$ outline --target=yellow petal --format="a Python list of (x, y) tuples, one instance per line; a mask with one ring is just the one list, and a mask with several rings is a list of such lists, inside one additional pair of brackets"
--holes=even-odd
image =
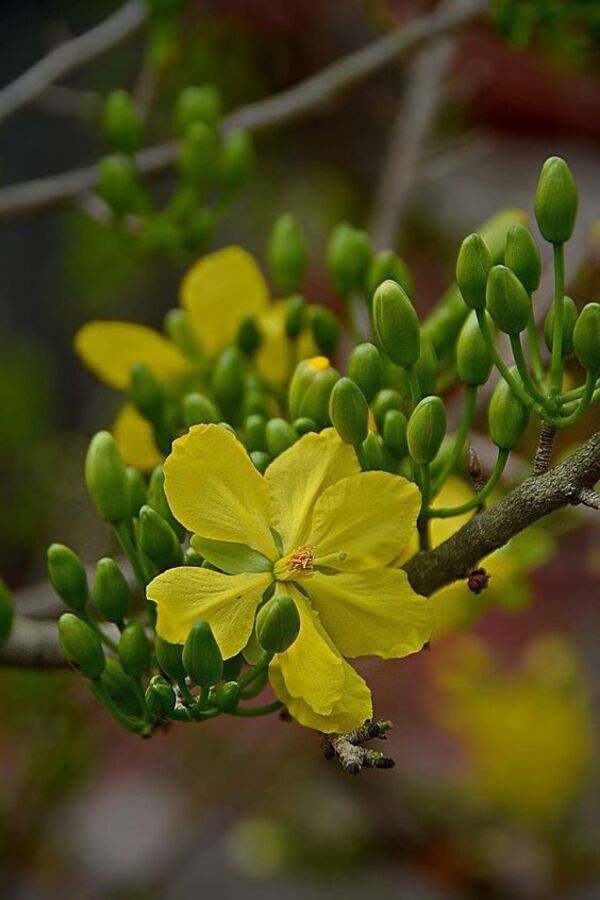
[(342, 696), (333, 706), (329, 714), (321, 714), (314, 710), (305, 700), (291, 696), (287, 690), (281, 671), (277, 656), (269, 668), (269, 675), (272, 687), (278, 699), (285, 704), (291, 715), (302, 725), (327, 733), (346, 733), (360, 726), (373, 715), (371, 693), (366, 683), (348, 663), (343, 660), (344, 684)]
[(431, 600), (414, 593), (403, 570), (388, 568), (382, 568), (363, 572), (327, 575), (317, 572), (305, 585), (324, 626), (335, 645), (344, 656), (351, 657), (374, 655), (384, 658), (400, 658), (419, 651), (430, 638), (433, 624), (433, 605)]
[(235, 339), (241, 320), (247, 316), (258, 316), (265, 311), (268, 301), (268, 289), (262, 273), (252, 257), (240, 247), (232, 246), (205, 256), (188, 271), (181, 284), (181, 303), (190, 316), (190, 321), (203, 348), (212, 356)]
[(309, 601), (296, 589), (287, 583), (285, 590), (291, 593), (299, 611), (301, 624), (298, 636), (289, 649), (277, 657), (281, 673), (287, 692), (293, 697), (303, 699), (312, 709), (320, 714), (329, 714), (342, 695), (344, 687), (343, 660), (324, 629)]
[(201, 620), (209, 622), (224, 659), (230, 658), (242, 650), (252, 633), (256, 608), (271, 580), (270, 574), (256, 574), (226, 575), (212, 570), (191, 566), (170, 569), (159, 575), (147, 587), (147, 597), (157, 604), (157, 616), (156, 631), (164, 639), (173, 643), (184, 643), (194, 622)]
[(229, 431), (218, 425), (196, 425), (173, 443), (173, 448), (164, 465), (166, 495), (173, 514), (188, 530), (210, 540), (234, 542), (248, 545), (273, 560), (277, 556), (269, 526), (269, 489), (263, 477), (257, 472), (243, 446)]
[(292, 368), (296, 361), (293, 345), (287, 337), (285, 329), (286, 311), (286, 305), (283, 300), (269, 305), (267, 309), (259, 318), (258, 325), (262, 338), (261, 344), (255, 358), (255, 363), (260, 374), (269, 382), (278, 384), (285, 381), (288, 377)]
[(319, 496), (331, 485), (343, 478), (358, 473), (359, 466), (353, 449), (342, 442), (334, 429), (327, 429), (318, 434), (311, 433), (304, 436), (291, 447), (274, 460), (266, 470), (265, 477), (271, 491), (271, 522), (282, 538), (284, 551), (289, 552), (308, 541), (314, 507)]
[[(343, 479), (328, 488), (318, 499), (314, 508), (313, 523), (307, 543), (314, 548), (317, 564), (327, 565), (346, 571), (359, 571), (388, 565), (395, 559), (416, 533), (416, 522), (421, 503), (420, 492), (414, 484), (399, 476), (379, 471), (361, 473)], [(340, 553), (346, 555), (342, 560)]]
[(143, 472), (148, 472), (163, 461), (163, 456), (156, 446), (152, 427), (146, 419), (130, 404), (126, 404), (120, 410), (113, 424), (112, 432), (119, 451), (125, 463)]
[(171, 341), (153, 329), (139, 324), (113, 321), (96, 321), (87, 324), (81, 328), (75, 337), (74, 346), (77, 353), (88, 368), (102, 381), (120, 390), (129, 388), (131, 367), (137, 363), (145, 363), (157, 377), (166, 379), (179, 376), (189, 371), (190, 364)]

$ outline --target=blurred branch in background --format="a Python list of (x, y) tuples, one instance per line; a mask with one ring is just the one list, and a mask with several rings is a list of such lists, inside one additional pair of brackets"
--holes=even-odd
[[(296, 85), (261, 101), (244, 106), (223, 119), (222, 129), (226, 133), (238, 128), (245, 128), (254, 133), (284, 125), (316, 110), (335, 99), (344, 91), (360, 82), (395, 60), (483, 15), (489, 7), (489, 0), (468, 0), (458, 9), (447, 10), (417, 19), (396, 29), (365, 47), (332, 64)], [(94, 188), (97, 176), (97, 166), (94, 165), (10, 186), (0, 191), (0, 222), (79, 202), (80, 196)], [(175, 166), (179, 153), (179, 142), (172, 141), (144, 149), (136, 155), (136, 165), (139, 172), (148, 178), (159, 175)]]
[(84, 65), (128, 38), (139, 30), (147, 18), (148, 8), (144, 0), (130, 0), (103, 22), (86, 33), (60, 45), (14, 81), (0, 90), (0, 123), (21, 108), (39, 97), (56, 82), (74, 70)]

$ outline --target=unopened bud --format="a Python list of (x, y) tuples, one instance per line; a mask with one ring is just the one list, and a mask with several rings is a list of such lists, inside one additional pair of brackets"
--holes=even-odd
[(256, 319), (252, 316), (245, 316), (241, 322), (239, 327), (236, 341), (238, 347), (246, 356), (251, 357), (257, 352), (262, 342), (262, 334), (257, 324)]
[[(573, 341), (574, 330), (578, 317), (578, 310), (572, 298), (564, 295), (563, 304), (563, 322), (562, 349), (561, 353), (562, 357), (570, 355), (573, 351), (574, 346)], [(555, 306), (554, 301), (545, 319), (543, 331), (546, 345), (550, 351), (552, 351), (553, 341)]]
[(181, 565), (182, 561), (182, 552), (180, 543), (177, 536), (166, 520), (161, 517), (152, 507), (146, 505), (141, 508), (139, 515), (138, 540), (140, 548), (156, 567), (161, 571)]
[(436, 394), (437, 384), (437, 380), (440, 368), (438, 356), (432, 343), (423, 333), (421, 336), (421, 343), (420, 356), (414, 366), (414, 371), (419, 382), (421, 398)]
[(151, 713), (158, 718), (164, 719), (168, 719), (174, 711), (176, 703), (176, 699), (174, 691), (171, 685), (160, 675), (156, 675), (151, 678), (145, 693), (145, 697), (146, 703)]
[[(514, 394), (506, 381), (500, 378), (491, 398), (488, 411), (488, 418), (490, 438), (499, 449), (510, 450), (518, 443), (527, 425), (529, 418), (529, 411)], [(511, 372), (515, 378), (519, 378), (517, 371), (513, 368)]]
[(515, 224), (508, 231), (506, 240), (505, 257), (505, 265), (513, 271), (529, 294), (533, 293), (539, 286), (541, 275), (541, 258), (538, 246), (530, 230), (521, 224)]
[(203, 190), (214, 181), (217, 159), (217, 141), (214, 129), (201, 122), (195, 122), (188, 127), (182, 140), (179, 161), (179, 168), (182, 176), (187, 183), (198, 190)]
[(334, 385), (340, 377), (338, 372), (330, 364), (328, 359), (323, 356), (318, 356), (300, 362), (296, 368), (290, 383), (288, 399), (291, 420), (303, 417), (311, 418), (321, 429), (330, 424), (329, 413), (329, 399)]
[(155, 655), (158, 664), (166, 676), (177, 682), (181, 682), (185, 680), (186, 674), (182, 659), (183, 649), (183, 645), (170, 643), (157, 635), (155, 642)]
[(375, 331), (384, 350), (390, 359), (398, 365), (409, 369), (418, 361), (420, 353), (420, 326), (416, 311), (406, 293), (395, 281), (387, 280), (380, 285), (375, 292), (373, 300), (373, 315)]
[(297, 294), (290, 297), (286, 300), (286, 314), (285, 327), (287, 337), (291, 340), (295, 340), (300, 334), (305, 323), (306, 311), (306, 304), (304, 298)]
[(110, 144), (118, 151), (125, 153), (131, 153), (138, 148), (141, 137), (141, 121), (134, 103), (130, 95), (125, 90), (114, 90), (108, 96), (105, 101), (103, 117), (104, 132)]
[(417, 464), (425, 465), (432, 462), (440, 449), (446, 430), (446, 412), (442, 399), (436, 396), (431, 396), (423, 399), (415, 408), (408, 421), (407, 434), (408, 449), (412, 458)]
[(340, 224), (332, 231), (327, 248), (327, 265), (335, 287), (341, 294), (346, 295), (354, 291), (359, 291), (364, 288), (368, 270), (372, 259), (372, 249), (369, 237), (365, 232), (354, 228), (347, 224)]
[(125, 673), (121, 665), (114, 659), (110, 657), (105, 657), (105, 667), (101, 677), (101, 683), (117, 706), (128, 716), (141, 717), (143, 713), (135, 681)]
[(560, 244), (568, 241), (572, 234), (576, 218), (578, 205), (578, 193), (576, 184), (572, 174), (566, 162), (561, 157), (553, 156), (545, 161), (538, 181), (535, 198), (535, 214), (540, 231), (545, 239), (554, 244)]
[(177, 130), (180, 134), (184, 134), (188, 127), (197, 121), (213, 128), (217, 125), (221, 115), (221, 102), (220, 95), (216, 87), (207, 84), (202, 86), (189, 86), (182, 90), (177, 98), (175, 110), (175, 122)]
[(183, 413), (183, 421), (186, 428), (199, 424), (215, 424), (219, 422), (221, 418), (220, 414), (214, 403), (201, 393), (193, 392), (184, 396), (182, 405)]
[(343, 377), (334, 385), (329, 402), (329, 416), (336, 430), (344, 442), (356, 447), (362, 444), (366, 437), (368, 430), (368, 403), (358, 385), (351, 378)]
[(238, 191), (249, 182), (256, 168), (256, 157), (252, 135), (245, 129), (236, 129), (225, 135), (221, 152), (220, 167), (220, 176), (223, 187), (230, 191)]
[(259, 643), (266, 652), (271, 653), (283, 652), (291, 646), (298, 636), (300, 629), (300, 617), (296, 604), (289, 594), (276, 594), (259, 610), (256, 620), (256, 636)]
[(146, 501), (147, 486), (144, 478), (138, 470), (132, 467), (127, 467), (126, 472), (128, 484), (129, 506), (129, 517), (133, 518), (137, 516), (140, 508)]
[(400, 411), (395, 409), (391, 409), (386, 412), (383, 424), (383, 430), (382, 435), (385, 447), (394, 460), (401, 460), (407, 453), (407, 420), (405, 415)]
[(190, 323), (187, 313), (182, 309), (171, 309), (166, 315), (164, 321), (165, 332), (187, 358), (196, 361), (201, 357), (201, 351)]
[(268, 452), (256, 450), (250, 453), (250, 457), (256, 469), (263, 475), (272, 459)]
[(88, 625), (72, 613), (65, 613), (60, 618), (58, 624), (60, 646), (65, 658), (80, 671), (83, 676), (90, 679), (98, 679), (105, 669), (105, 658), (100, 639), (97, 633)]
[(125, 466), (111, 434), (105, 430), (96, 434), (90, 443), (85, 462), (85, 479), (88, 492), (100, 516), (108, 522), (117, 523), (127, 518), (129, 514), (129, 503), (128, 480)]
[(158, 465), (153, 471), (150, 477), (147, 496), (147, 503), (151, 507), (169, 524), (180, 540), (184, 538), (185, 530), (181, 524), (176, 520), (171, 511), (167, 500), (164, 488), (164, 473), (162, 465)]
[(188, 675), (195, 684), (201, 687), (207, 688), (212, 686), (220, 680), (222, 675), (223, 662), (221, 653), (209, 624), (204, 621), (197, 621), (192, 627), (183, 648), (183, 664)]
[(266, 430), (266, 420), (264, 416), (258, 415), (251, 415), (246, 420), (244, 424), (244, 431), (245, 437), (244, 442), (248, 451), (267, 451)]
[(360, 451), (363, 468), (367, 471), (378, 471), (383, 469), (384, 465), (384, 458), (381, 438), (372, 432), (369, 432), (361, 447)]
[(389, 410), (405, 411), (405, 403), (401, 395), (396, 391), (390, 388), (385, 388), (378, 392), (373, 401), (372, 407), (375, 420), (379, 433), (383, 433), (385, 417)]
[(244, 381), (244, 360), (241, 351), (235, 347), (227, 347), (220, 355), (214, 367), (212, 379), (214, 394), (218, 405), (227, 419), (235, 419), (242, 402), (245, 388)]
[(284, 294), (289, 294), (298, 289), (305, 273), (308, 262), (308, 253), (305, 239), (299, 222), (296, 217), (291, 214), (283, 214), (276, 221), (270, 236), (267, 250), (270, 273), (276, 290)]
[(363, 343), (356, 346), (351, 353), (348, 361), (347, 374), (358, 386), (369, 403), (381, 388), (383, 383), (384, 373), (383, 361), (379, 350), (372, 343)]
[(319, 431), (319, 426), (315, 421), (307, 417), (299, 417), (292, 422), (293, 426), (300, 436), (309, 433)]
[(103, 158), (98, 165), (96, 184), (97, 193), (117, 215), (123, 215), (134, 208), (138, 191), (137, 176), (132, 162), (127, 156), (114, 155)]
[(600, 373), (600, 303), (588, 303), (582, 309), (574, 329), (573, 338), (574, 349), (580, 364), (587, 370), (593, 373)]
[(313, 337), (318, 348), (321, 353), (328, 357), (333, 357), (338, 344), (341, 332), (339, 320), (333, 311), (327, 307), (317, 304), (309, 306), (310, 318), (310, 323)]
[(459, 289), (465, 303), (473, 309), (484, 309), (486, 304), (486, 287), (488, 276), (493, 264), (492, 256), (484, 239), (477, 233), (473, 233), (463, 240), (458, 256), (456, 268), (456, 278)]
[(265, 431), (266, 437), (267, 450), (271, 457), (276, 457), (290, 447), (297, 441), (299, 437), (298, 433), (290, 423), (281, 418), (273, 418), (267, 422)]
[(526, 329), (531, 313), (531, 300), (527, 292), (518, 278), (507, 266), (497, 265), (491, 269), (488, 279), (486, 294), (487, 309), (501, 331), (515, 335)]
[(132, 401), (143, 416), (152, 422), (159, 422), (162, 413), (164, 402), (164, 394), (160, 384), (148, 365), (141, 363), (137, 363), (132, 366), (130, 373), (130, 383), (129, 394)]
[(211, 692), (210, 701), (213, 706), (224, 713), (230, 712), (237, 706), (240, 696), (240, 685), (235, 681), (229, 681)]
[(55, 591), (67, 605), (74, 609), (81, 610), (86, 606), (88, 595), (87, 575), (84, 565), (78, 556), (67, 546), (54, 542), (47, 550), (47, 564), (50, 581)]
[(413, 293), (414, 287), (413, 280), (409, 270), (405, 263), (397, 254), (390, 250), (384, 250), (374, 255), (368, 270), (366, 284), (368, 297), (372, 298), (378, 286), (388, 279), (397, 282), (409, 296)]
[(466, 320), (459, 337), (456, 350), (457, 373), (460, 380), (469, 387), (476, 387), (486, 383), (490, 375), (493, 363), (491, 352), (480, 329), (476, 313), (472, 311)]
[(128, 582), (116, 562), (112, 558), (106, 557), (98, 561), (96, 568), (92, 591), (95, 606), (103, 618), (110, 622), (119, 623), (127, 616), (131, 601), (131, 592)]
[(150, 647), (143, 626), (138, 622), (131, 622), (126, 626), (121, 635), (118, 650), (120, 662), (125, 672), (133, 678), (139, 678), (149, 668), (151, 661)]

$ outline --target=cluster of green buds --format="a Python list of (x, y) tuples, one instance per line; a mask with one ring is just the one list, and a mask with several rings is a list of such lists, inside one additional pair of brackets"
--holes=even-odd
[(105, 98), (103, 113), (103, 132), (112, 152), (97, 165), (96, 193), (110, 208), (117, 222), (125, 224), (145, 250), (159, 249), (197, 253), (205, 248), (211, 239), (215, 226), (223, 219), (241, 190), (246, 186), (255, 169), (255, 156), (252, 138), (248, 131), (239, 129), (225, 131), (221, 128), (222, 108), (220, 95), (215, 85), (207, 85), (185, 87), (177, 97), (173, 113), (173, 127), (180, 146), (177, 170), (178, 181), (170, 197), (159, 207), (143, 182), (139, 152), (144, 134), (144, 119), (132, 96), (124, 90), (115, 90)]
[[(247, 705), (266, 685), (268, 667), (274, 655), (289, 648), (301, 630), (297, 606), (289, 595), (277, 592), (268, 597), (258, 611), (252, 647), (243, 655), (224, 660), (209, 624), (196, 620), (184, 645), (171, 644), (154, 634), (155, 607), (144, 599), (147, 583), (157, 574), (178, 565), (212, 567), (191, 545), (183, 543), (184, 531), (172, 517), (164, 494), (162, 467), (157, 468), (146, 483), (140, 474), (124, 466), (110, 433), (100, 431), (91, 442), (86, 459), (86, 484), (99, 516), (113, 527), (132, 577), (123, 569), (123, 561), (108, 556), (99, 560), (91, 576), (77, 554), (64, 544), (52, 544), (46, 557), (51, 585), (69, 610), (59, 618), (59, 640), (64, 657), (86, 679), (93, 693), (123, 727), (146, 738), (167, 721), (199, 721), (225, 714), (243, 717), (261, 716), (282, 708), (277, 701), (264, 706)], [(9, 634), (12, 617), (12, 600), (4, 585), (0, 582), (0, 641)]]

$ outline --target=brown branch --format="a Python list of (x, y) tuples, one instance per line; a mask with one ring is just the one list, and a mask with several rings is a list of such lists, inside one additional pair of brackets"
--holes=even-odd
[(432, 550), (417, 554), (404, 566), (413, 587), (419, 594), (428, 595), (453, 581), (466, 578), (475, 565), (490, 553), (504, 545), (514, 536), (535, 522), (564, 506), (590, 503), (593, 485), (600, 479), (600, 432), (598, 432), (562, 463), (543, 475), (531, 476), (497, 503), (473, 518), (445, 542)]
[[(349, 88), (365, 79), (393, 61), (417, 49), (426, 42), (443, 35), (483, 14), (489, 5), (489, 0), (473, 0), (468, 10), (441, 13), (417, 19), (395, 30), (364, 48), (332, 64), (293, 87), (266, 99), (243, 107), (223, 119), (222, 128), (224, 132), (243, 127), (255, 133), (289, 123), (330, 103)], [(0, 221), (6, 220), (72, 204), (84, 193), (93, 189), (96, 181), (97, 166), (93, 165), (71, 171), (10, 186), (0, 191)], [(176, 140), (142, 150), (135, 158), (141, 174), (149, 178), (157, 176), (173, 167), (178, 157), (179, 145)]]
[(110, 49), (136, 32), (146, 20), (148, 9), (147, 4), (141, 0), (129, 0), (112, 15), (87, 32), (58, 46), (14, 81), (0, 90), (0, 121), (4, 120), (21, 108), (37, 98), (56, 81)]
[(24, 668), (65, 668), (69, 666), (60, 650), (58, 638), (57, 623), (32, 619), (22, 616), (15, 616), (9, 637), (0, 647), (0, 664), (11, 667)]

